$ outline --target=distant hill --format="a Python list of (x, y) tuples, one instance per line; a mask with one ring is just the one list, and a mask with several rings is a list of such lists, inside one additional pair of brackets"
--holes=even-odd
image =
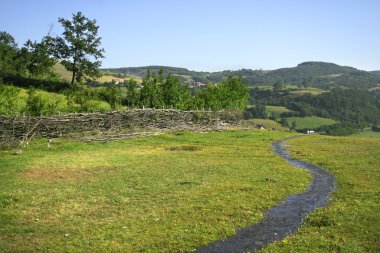
[(371, 71), (369, 72), (380, 76), (380, 70), (375, 70), (377, 71)]
[(185, 68), (180, 68), (165, 66), (152, 66), (102, 69), (102, 71), (118, 74), (144, 77), (148, 69), (154, 72), (158, 72), (161, 68), (165, 70), (165, 73), (179, 76), (183, 82), (201, 82), (206, 83), (213, 82), (217, 83), (231, 75), (239, 75), (245, 77), (250, 86), (266, 85), (270, 85), (279, 80), (283, 80), (286, 84), (301, 85), (321, 88), (340, 87), (344, 87), (368, 89), (377, 86), (380, 82), (380, 71), (374, 71), (370, 72), (359, 70), (353, 67), (341, 66), (336, 64), (323, 62), (305, 62), (291, 68), (285, 68), (269, 71), (244, 69), (233, 71), (228, 70), (219, 72), (206, 72), (192, 71)]

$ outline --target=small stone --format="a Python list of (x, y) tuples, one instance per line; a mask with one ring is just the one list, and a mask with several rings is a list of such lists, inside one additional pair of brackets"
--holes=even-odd
[(70, 235), (68, 234), (66, 234), (63, 236), (67, 237)]

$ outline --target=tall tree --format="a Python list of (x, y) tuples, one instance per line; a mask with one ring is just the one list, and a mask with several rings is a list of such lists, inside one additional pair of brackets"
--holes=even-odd
[(96, 25), (96, 20), (91, 20), (86, 17), (80, 12), (73, 14), (72, 20), (68, 20), (63, 18), (59, 18), (59, 21), (64, 28), (63, 37), (57, 37), (53, 40), (55, 48), (55, 56), (63, 61), (61, 62), (65, 67), (68, 70), (72, 72), (72, 77), (71, 84), (74, 84), (75, 81), (80, 82), (85, 78), (95, 78), (101, 75), (98, 69), (101, 64), (100, 58), (104, 58), (103, 54), (104, 50), (99, 48), (101, 44), (101, 37), (98, 36), (98, 32), (99, 26)]

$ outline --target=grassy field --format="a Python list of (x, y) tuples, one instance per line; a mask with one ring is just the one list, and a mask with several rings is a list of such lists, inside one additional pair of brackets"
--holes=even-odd
[(46, 139), (35, 140), (20, 156), (5, 150), (0, 152), (0, 252), (142, 252), (171, 252), (188, 251), (212, 241), (234, 234), (237, 229), (256, 222), (263, 217), (263, 212), (275, 204), (287, 194), (303, 191), (308, 185), (310, 178), (306, 172), (292, 167), (272, 153), (271, 142), (291, 135), (291, 133), (268, 131), (230, 131), (210, 133), (185, 133), (133, 139), (118, 142), (100, 143), (84, 143), (59, 139), (54, 140), (52, 147), (48, 149)]
[(67, 82), (71, 82), (72, 78), (72, 72), (67, 70), (66, 69), (62, 64), (58, 62), (53, 67), (53, 71), (57, 74), (64, 80)]
[(369, 137), (380, 137), (380, 132), (375, 132), (371, 130), (364, 130), (366, 131), (361, 131), (355, 134), (354, 136)]
[(332, 125), (336, 123), (338, 123), (337, 122), (331, 119), (316, 117), (317, 116), (313, 116), (309, 117), (303, 117), (305, 118), (299, 117), (291, 117), (287, 118), (287, 123), (288, 121), (289, 126), (291, 126), (293, 121), (297, 122), (296, 123), (296, 129), (312, 129), (317, 128), (324, 125)]
[(101, 83), (108, 82), (112, 82), (112, 80), (117, 79), (129, 80), (131, 79), (137, 81), (139, 83), (141, 83), (142, 79), (140, 77), (130, 76), (123, 78), (118, 78), (116, 77), (103, 75), (103, 76), (97, 79), (96, 81), (100, 82)]
[(296, 234), (284, 240), (266, 248), (263, 252), (380, 252), (380, 138), (354, 137), (331, 137), (315, 135), (290, 141), (290, 148), (298, 159), (306, 160), (324, 166), (335, 176), (337, 183), (337, 191), (332, 197), (332, 203), (325, 208), (321, 208), (315, 213), (310, 215)]
[[(53, 67), (53, 71), (57, 74), (64, 80), (68, 82), (71, 82), (72, 78), (72, 72), (68, 71), (62, 64), (58, 63), (56, 63)], [(102, 83), (107, 82), (109, 82), (118, 77), (108, 76), (105, 75), (95, 80)], [(128, 80), (133, 79), (139, 83), (143, 80), (139, 77), (131, 76), (124, 78), (117, 78), (120, 79)]]
[(290, 131), (289, 128), (285, 127), (284, 127), (278, 122), (273, 120), (265, 119), (248, 119), (250, 120), (245, 120), (241, 122), (241, 127), (245, 127), (252, 128), (258, 127), (259, 125), (263, 126), (266, 130), (275, 130), (282, 131), (287, 132), (285, 131)]
[(303, 88), (298, 90), (290, 91), (291, 94), (296, 95), (306, 95), (304, 94), (318, 95), (325, 92), (329, 92), (327, 90), (323, 90), (318, 88), (309, 87), (307, 88)]
[(287, 112), (291, 112), (293, 111), (288, 109), (288, 108), (281, 106), (273, 106), (267, 105), (266, 107), (266, 111), (269, 113), (282, 114), (280, 113)]

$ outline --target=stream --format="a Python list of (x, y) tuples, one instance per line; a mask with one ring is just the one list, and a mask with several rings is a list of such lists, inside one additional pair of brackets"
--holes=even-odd
[(274, 153), (279, 156), (293, 166), (306, 169), (313, 177), (308, 189), (304, 192), (299, 194), (289, 195), (275, 206), (265, 212), (263, 220), (258, 223), (245, 228), (239, 229), (235, 235), (211, 243), (203, 247), (197, 249), (196, 252), (216, 252), (220, 253), (225, 252), (253, 252), (262, 248), (278, 240), (282, 240), (290, 234), (294, 233), (302, 223), (303, 219), (317, 208), (325, 206), (330, 201), (330, 194), (335, 188), (335, 184), (333, 176), (329, 174), (326, 170), (319, 166), (292, 158), (289, 151), (284, 148), (286, 141), (291, 138), (272, 143)]

